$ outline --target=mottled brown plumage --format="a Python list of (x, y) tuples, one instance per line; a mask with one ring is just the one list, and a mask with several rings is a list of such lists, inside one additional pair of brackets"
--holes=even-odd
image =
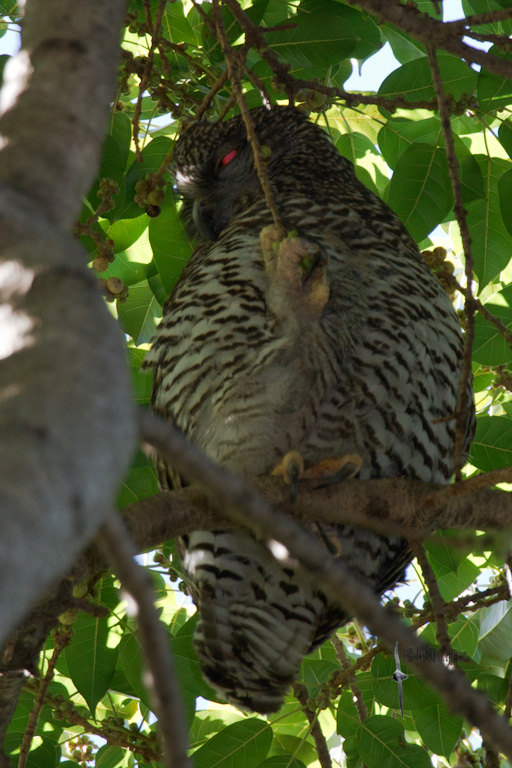
[[(360, 479), (400, 476), (447, 483), (453, 472), (454, 417), (460, 375), (462, 342), (459, 322), (448, 298), (423, 261), (414, 242), (388, 206), (356, 180), (352, 164), (338, 154), (324, 131), (292, 107), (252, 110), (259, 142), (271, 152), (266, 165), (276, 204), (287, 230), (299, 233), (299, 258), (261, 248), (261, 231), (271, 223), (240, 117), (218, 124), (196, 124), (186, 131), (175, 147), (175, 170), (185, 215), (200, 242), (169, 299), (146, 364), (154, 366), (153, 408), (178, 426), (200, 449), (233, 472), (248, 478), (270, 473), (288, 451), (298, 450), (308, 468), (325, 459), (352, 453), (361, 456)], [(277, 710), (304, 657), (347, 618), (318, 591), (310, 577), (277, 564), (264, 544), (242, 530), (196, 531), (182, 541), (183, 565), (190, 591), (200, 613), (195, 642), (205, 676), (231, 701), (259, 712)], [(409, 554), (403, 541), (347, 526), (319, 531), (328, 551), (338, 552), (380, 594), (400, 579)], [(173, 487), (179, 482), (170, 466), (158, 464), (162, 487)], [(467, 444), (473, 432), (473, 411), (467, 413)]]

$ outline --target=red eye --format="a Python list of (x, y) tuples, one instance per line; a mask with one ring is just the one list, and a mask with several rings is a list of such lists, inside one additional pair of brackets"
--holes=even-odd
[(221, 165), (225, 166), (227, 165), (233, 160), (237, 153), (237, 152), (236, 148), (228, 153), (223, 157), (221, 161)]

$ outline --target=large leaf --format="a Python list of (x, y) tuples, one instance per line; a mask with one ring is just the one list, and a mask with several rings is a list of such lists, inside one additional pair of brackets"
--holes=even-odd
[[(426, 57), (420, 57), (406, 63), (391, 73), (384, 81), (379, 89), (379, 95), (390, 98), (401, 97), (411, 102), (435, 100), (435, 95), (429, 63)], [(460, 99), (463, 95), (473, 93), (478, 75), (464, 62), (458, 58), (446, 53), (437, 53), (437, 59), (443, 82), (445, 92), (452, 95), (455, 99)]]
[(193, 757), (195, 768), (241, 768), (256, 768), (267, 756), (273, 736), (271, 726), (260, 718), (248, 718), (228, 726), (214, 736), (194, 753)]
[(443, 702), (430, 704), (412, 713), (414, 724), (424, 743), (430, 750), (439, 755), (449, 757), (461, 735), (463, 722), (462, 717), (453, 714)]
[[(473, 351), (473, 360), (484, 365), (494, 367), (512, 362), (512, 350), (509, 344), (497, 328), (481, 314), (477, 313), (475, 320)], [(509, 286), (499, 293), (493, 295), (485, 305), (486, 309), (500, 321), (512, 333), (512, 286)]]
[[(80, 613), (73, 626), (73, 640), (65, 650), (64, 657), (68, 673), (77, 689), (86, 701), (93, 716), (97, 705), (109, 689), (117, 662), (117, 650), (108, 646), (109, 632), (108, 621), (106, 617), (97, 618), (88, 614)], [(118, 601), (117, 594), (109, 580), (102, 589), (101, 597), (110, 603)]]
[(155, 297), (147, 281), (143, 281), (130, 287), (128, 298), (125, 302), (118, 302), (118, 315), (125, 332), (131, 336), (137, 345), (151, 340), (156, 330), (157, 320), (161, 317), (162, 309)]
[(398, 721), (388, 716), (375, 715), (368, 718), (359, 725), (356, 737), (359, 749), (359, 753), (362, 760), (368, 768), (431, 768), (432, 764), (426, 751), (419, 746), (411, 744), (404, 740), (403, 728)]
[(151, 220), (149, 224), (149, 239), (153, 252), (154, 260), (166, 291), (170, 292), (190, 256), (193, 249), (189, 242), (182, 222), (178, 215), (175, 200), (171, 198), (164, 203), (159, 215)]
[(472, 240), (472, 246), (475, 268), (475, 273), (478, 277), (481, 289), (488, 283), (496, 278), (509, 262), (512, 252), (512, 240), (505, 226), (501, 215), (498, 183), (501, 176), (512, 167), (510, 161), (499, 158), (476, 155), (475, 158), (480, 166), (484, 183), (484, 198), (467, 204), (467, 220)]
[(310, 21), (319, 15), (341, 19), (347, 27), (351, 30), (355, 44), (351, 56), (362, 61), (379, 49), (382, 44), (380, 30), (370, 16), (338, 0), (302, 0), (297, 10), (298, 17), (304, 14)]
[[(490, 72), (482, 67), (478, 77), (477, 96), (481, 109), (485, 111), (496, 111), (501, 108), (508, 106), (512, 103), (512, 81), (505, 77)], [(504, 55), (494, 46), (489, 50), (489, 54), (512, 61), (510, 54)]]
[[(436, 116), (422, 120), (389, 120), (379, 133), (378, 142), (384, 158), (390, 167), (394, 167), (401, 154), (416, 142), (425, 143), (437, 147), (444, 148), (444, 137), (440, 121)], [(482, 173), (479, 165), (472, 155), (469, 149), (459, 137), (454, 136), (455, 149), (458, 161), (462, 197), (464, 204), (483, 197), (484, 191)]]
[(479, 469), (486, 472), (512, 465), (512, 419), (509, 415), (499, 416), (482, 415), (478, 418), (475, 438), (471, 449), (470, 458), (471, 463)]
[(423, 143), (414, 143), (401, 155), (395, 167), (394, 173), (388, 187), (387, 201), (391, 208), (395, 211), (416, 241), (421, 241), (441, 222), (449, 211), (451, 206), (451, 191), (446, 156), (440, 148)]
[(296, 25), (287, 29), (266, 34), (266, 39), (274, 52), (293, 66), (302, 67), (327, 67), (353, 55), (355, 48), (355, 37), (353, 27), (347, 19), (334, 14), (318, 14), (313, 15), (299, 14), (283, 23), (289, 22)]
[(479, 611), (480, 615), (480, 630), (479, 643), (482, 651), (485, 657), (502, 661), (506, 661), (512, 657), (512, 603), (509, 601), (501, 601), (497, 603)]

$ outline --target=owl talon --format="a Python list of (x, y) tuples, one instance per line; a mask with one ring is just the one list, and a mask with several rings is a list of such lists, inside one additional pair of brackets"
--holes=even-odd
[(301, 455), (296, 451), (290, 451), (285, 455), (280, 463), (273, 469), (272, 476), (281, 476), (285, 482), (290, 486), (290, 500), (293, 504), (297, 499), (299, 481), (304, 473), (304, 463)]

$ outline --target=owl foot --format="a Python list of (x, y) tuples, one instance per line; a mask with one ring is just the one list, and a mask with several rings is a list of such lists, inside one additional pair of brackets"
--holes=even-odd
[(311, 241), (295, 236), (290, 236), (281, 241), (278, 237), (277, 228), (270, 224), (260, 232), (260, 240), (264, 258), (265, 269), (273, 285), (281, 285), (286, 289), (286, 293), (294, 299), (306, 313), (309, 317), (318, 317), (329, 299), (329, 289), (325, 267), (325, 260), (319, 247)]
[(295, 502), (298, 491), (298, 484), (300, 479), (319, 479), (323, 481), (319, 487), (324, 487), (357, 476), (362, 465), (362, 457), (358, 454), (347, 454), (341, 457), (325, 459), (310, 467), (305, 470), (302, 456), (296, 451), (289, 451), (272, 471), (272, 475), (282, 477), (290, 487), (290, 501)]

